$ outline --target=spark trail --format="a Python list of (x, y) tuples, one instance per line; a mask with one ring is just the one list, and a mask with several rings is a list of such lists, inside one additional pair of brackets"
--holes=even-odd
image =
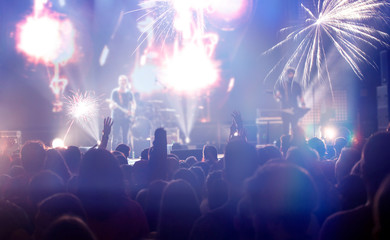
[[(332, 86), (330, 78), (327, 56), (329, 49), (326, 43), (331, 43), (330, 46), (336, 49), (358, 77), (362, 80), (363, 74), (360, 68), (361, 63), (368, 64), (376, 68), (375, 64), (371, 59), (368, 52), (365, 52), (362, 47), (378, 48), (378, 46), (382, 46), (389, 47), (389, 34), (375, 27), (379, 25), (387, 24), (389, 19), (384, 10), (390, 6), (390, 2), (382, 0), (318, 0), (311, 9), (301, 3), (302, 8), (307, 15), (306, 21), (302, 25), (285, 28), (280, 31), (287, 32), (286, 38), (264, 53), (267, 54), (291, 42), (296, 42), (297, 46), (291, 54), (283, 57), (271, 70), (267, 76), (266, 79), (282, 64), (284, 64), (283, 70), (279, 77), (280, 82), (287, 68), (291, 66), (302, 71), (302, 84), (306, 87), (312, 82), (311, 77), (314, 70), (318, 80), (327, 81), (332, 92)], [(320, 77), (325, 75), (325, 79)]]

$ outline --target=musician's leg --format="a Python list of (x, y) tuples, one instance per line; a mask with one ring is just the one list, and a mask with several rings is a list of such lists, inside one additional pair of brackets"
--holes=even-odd
[(114, 119), (113, 122), (114, 122), (112, 128), (112, 134), (111, 149), (113, 150), (119, 145), (120, 139), (120, 130), (121, 128), (120, 121), (116, 119)]
[(128, 141), (129, 125), (129, 121), (126, 119), (125, 119), (122, 124), (122, 136), (123, 140), (122, 143), (123, 143), (127, 145), (128, 145)]
[(291, 127), (293, 132), (294, 130), (294, 129), (298, 127), (298, 118), (293, 116), (291, 116)]
[(289, 115), (290, 114), (282, 113), (282, 124), (283, 134), (285, 135), (289, 135), (290, 120)]

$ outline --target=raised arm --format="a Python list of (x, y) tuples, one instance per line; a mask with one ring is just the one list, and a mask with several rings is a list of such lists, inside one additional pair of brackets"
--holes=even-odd
[(234, 138), (240, 138), (246, 141), (246, 134), (245, 130), (243, 126), (243, 123), (240, 112), (236, 111), (233, 111), (232, 116), (233, 117), (232, 124), (230, 128), (230, 133), (229, 140), (230, 140)]
[(108, 144), (108, 141), (111, 130), (113, 123), (112, 119), (109, 117), (108, 117), (104, 118), (103, 134), (102, 137), (101, 142), (98, 148), (101, 149), (106, 149)]

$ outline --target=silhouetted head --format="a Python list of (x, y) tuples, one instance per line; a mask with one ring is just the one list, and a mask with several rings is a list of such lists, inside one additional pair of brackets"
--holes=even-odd
[(342, 137), (339, 137), (335, 139), (334, 144), (334, 148), (336, 152), (336, 154), (340, 154), (342, 149), (347, 145), (347, 141), (346, 139)]
[(63, 216), (56, 220), (49, 226), (42, 239), (45, 240), (50, 240), (54, 239), (59, 240), (94, 240), (96, 239), (94, 235), (85, 222), (81, 219), (77, 217), (71, 216)]
[(312, 137), (308, 142), (308, 144), (312, 149), (316, 150), (319, 155), (320, 159), (321, 159), (325, 156), (326, 152), (326, 150), (325, 143), (320, 139), (316, 137)]
[(85, 153), (80, 169), (78, 180), (78, 191), (77, 195), (83, 203), (87, 213), (92, 215), (97, 218), (103, 218), (107, 217), (111, 214), (114, 214), (120, 207), (125, 195), (123, 175), (115, 158), (109, 151), (102, 149), (91, 149)]
[(130, 147), (128, 145), (124, 144), (119, 144), (116, 148), (115, 150), (123, 153), (126, 158), (128, 158), (130, 154)]
[(164, 190), (161, 202), (160, 213), (160, 217), (158, 227), (158, 231), (160, 239), (187, 239), (192, 228), (194, 221), (201, 215), (197, 198), (193, 189), (190, 184), (183, 180), (174, 180), (167, 185)]
[(197, 157), (191, 156), (190, 156), (186, 158), (185, 161), (188, 165), (189, 166), (191, 166), (198, 162), (196, 158)]
[(149, 187), (145, 205), (145, 214), (148, 220), (150, 231), (156, 231), (157, 229), (158, 220), (160, 209), (160, 205), (163, 193), (164, 190), (168, 183), (166, 181), (159, 180), (152, 182), (149, 186)]
[(174, 173), (173, 178), (175, 180), (181, 179), (189, 183), (195, 191), (196, 195), (197, 193), (197, 198), (200, 199), (201, 195), (201, 185), (199, 182), (199, 181), (194, 173), (188, 169), (179, 169)]
[(35, 219), (35, 231), (34, 233), (35, 239), (41, 239), (43, 233), (48, 226), (58, 218), (64, 215), (68, 215), (77, 216), (86, 222), (86, 214), (81, 202), (75, 195), (68, 193), (59, 193), (51, 196), (41, 201), (38, 206), (38, 210)]
[(314, 183), (309, 174), (303, 169), (294, 165), (285, 163), (286, 164), (268, 164), (261, 168), (247, 183), (247, 187), (246, 191), (252, 210), (257, 239), (272, 239), (280, 233), (288, 235), (287, 239), (298, 239), (305, 235), (311, 219), (311, 215), (317, 206), (317, 191)]
[(342, 179), (351, 174), (351, 171), (354, 165), (359, 161), (361, 156), (359, 152), (357, 150), (350, 148), (346, 148), (342, 150), (340, 155), (335, 165), (335, 175), (337, 182), (340, 182)]
[(375, 197), (373, 211), (374, 209), (375, 230), (374, 232), (376, 239), (381, 240), (390, 239), (390, 183), (390, 174), (383, 182), (380, 187)]
[(214, 146), (210, 145), (205, 145), (203, 149), (203, 159), (206, 161), (217, 162), (218, 160), (218, 155), (217, 150)]
[(78, 178), (80, 191), (101, 193), (104, 194), (107, 192), (123, 192), (123, 176), (121, 172), (120, 168), (115, 158), (109, 151), (102, 149), (89, 149), (84, 156), (81, 166), (80, 170), (79, 179)]
[(259, 161), (259, 164), (262, 165), (266, 163), (268, 161), (272, 159), (282, 159), (282, 155), (280, 151), (274, 146), (265, 146), (265, 147), (258, 149), (257, 150), (258, 157)]
[(214, 171), (209, 174), (206, 180), (206, 189), (209, 207), (211, 210), (219, 207), (226, 203), (228, 199), (228, 187), (226, 182), (223, 178), (223, 174), (222, 171)]
[(390, 132), (381, 132), (375, 134), (370, 137), (364, 147), (362, 157), (361, 167), (363, 180), (364, 180), (368, 188), (367, 190), (370, 198), (374, 196), (376, 191), (384, 178), (390, 173)]
[(21, 150), (21, 159), (22, 165), (26, 171), (26, 172), (31, 173), (36, 173), (40, 171), (43, 167), (46, 156), (46, 152), (45, 147), (43, 143), (39, 141), (27, 141), (23, 146)]
[(367, 195), (364, 183), (362, 179), (358, 176), (354, 175), (348, 175), (341, 180), (337, 186), (340, 196), (340, 201), (342, 209), (342, 210), (346, 210), (355, 208), (366, 203), (367, 201)]
[[(6, 200), (0, 200), (0, 221), (1, 225), (0, 230), (0, 239), (30, 239), (29, 233), (32, 229), (28, 216), (22, 208), (11, 202)], [(25, 236), (27, 238), (22, 238), (21, 236)]]
[(60, 153), (55, 149), (48, 149), (46, 155), (46, 160), (44, 166), (44, 168), (52, 171), (58, 175), (62, 178), (64, 182), (68, 181), (70, 177), (70, 172), (67, 165), (66, 164), (64, 159)]
[(47, 170), (46, 170), (39, 172), (36, 176), (32, 177), (29, 183), (29, 198), (32, 203), (33, 203), (35, 207), (39, 202), (48, 197), (54, 194), (58, 193), (65, 192), (65, 185), (63, 180), (56, 174), (51, 171)]
[(287, 153), (286, 160), (291, 163), (293, 163), (303, 168), (312, 174), (316, 172), (317, 169), (318, 153), (310, 148), (306, 147), (291, 147)]
[(225, 150), (224, 163), (224, 167), (225, 177), (228, 182), (236, 187), (240, 187), (240, 186), (247, 177), (251, 177), (258, 167), (257, 159), (257, 155), (255, 147), (244, 141), (238, 140), (234, 141), (230, 141), (227, 145)]
[(128, 164), (127, 158), (125, 156), (122, 152), (116, 150), (112, 152), (112, 153), (117, 161), (119, 165), (126, 164)]
[(64, 151), (64, 155), (63, 155), (69, 169), (73, 174), (78, 174), (79, 169), (81, 161), (81, 152), (79, 148), (75, 146), (70, 146)]
[(295, 73), (295, 69), (291, 67), (289, 67), (289, 69), (288, 67), (286, 71), (287, 77), (290, 81), (291, 80), (294, 78)]
[(148, 154), (149, 156), (149, 148), (147, 148), (143, 150), (140, 155), (141, 155), (141, 159), (144, 160), (148, 160), (149, 158)]

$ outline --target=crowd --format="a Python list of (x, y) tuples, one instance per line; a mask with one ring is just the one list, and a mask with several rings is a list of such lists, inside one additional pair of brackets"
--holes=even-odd
[(42, 239), (75, 240), (79, 239), (94, 240), (149, 239), (248, 239), (283, 240), (390, 239), (390, 132), (380, 132), (373, 135), (363, 144), (354, 145), (344, 138), (337, 138), (332, 149), (320, 139), (314, 138), (307, 141), (301, 129), (294, 129), (292, 136), (282, 136), (279, 146), (270, 145), (259, 149), (248, 143), (238, 114), (234, 114), (230, 137), (226, 145), (223, 158), (219, 160), (215, 146), (204, 145), (202, 160), (191, 157), (181, 159), (167, 152), (167, 141), (165, 129), (156, 129), (152, 147), (144, 150), (139, 161), (129, 166), (127, 159), (131, 148), (123, 144), (117, 146), (115, 151), (106, 151), (112, 124), (111, 119), (105, 119), (101, 145), (82, 153), (78, 147), (72, 146), (62, 149), (49, 149), (41, 141), (27, 141), (19, 153), (12, 156), (2, 155), (0, 161), (0, 239), (9, 240)]

